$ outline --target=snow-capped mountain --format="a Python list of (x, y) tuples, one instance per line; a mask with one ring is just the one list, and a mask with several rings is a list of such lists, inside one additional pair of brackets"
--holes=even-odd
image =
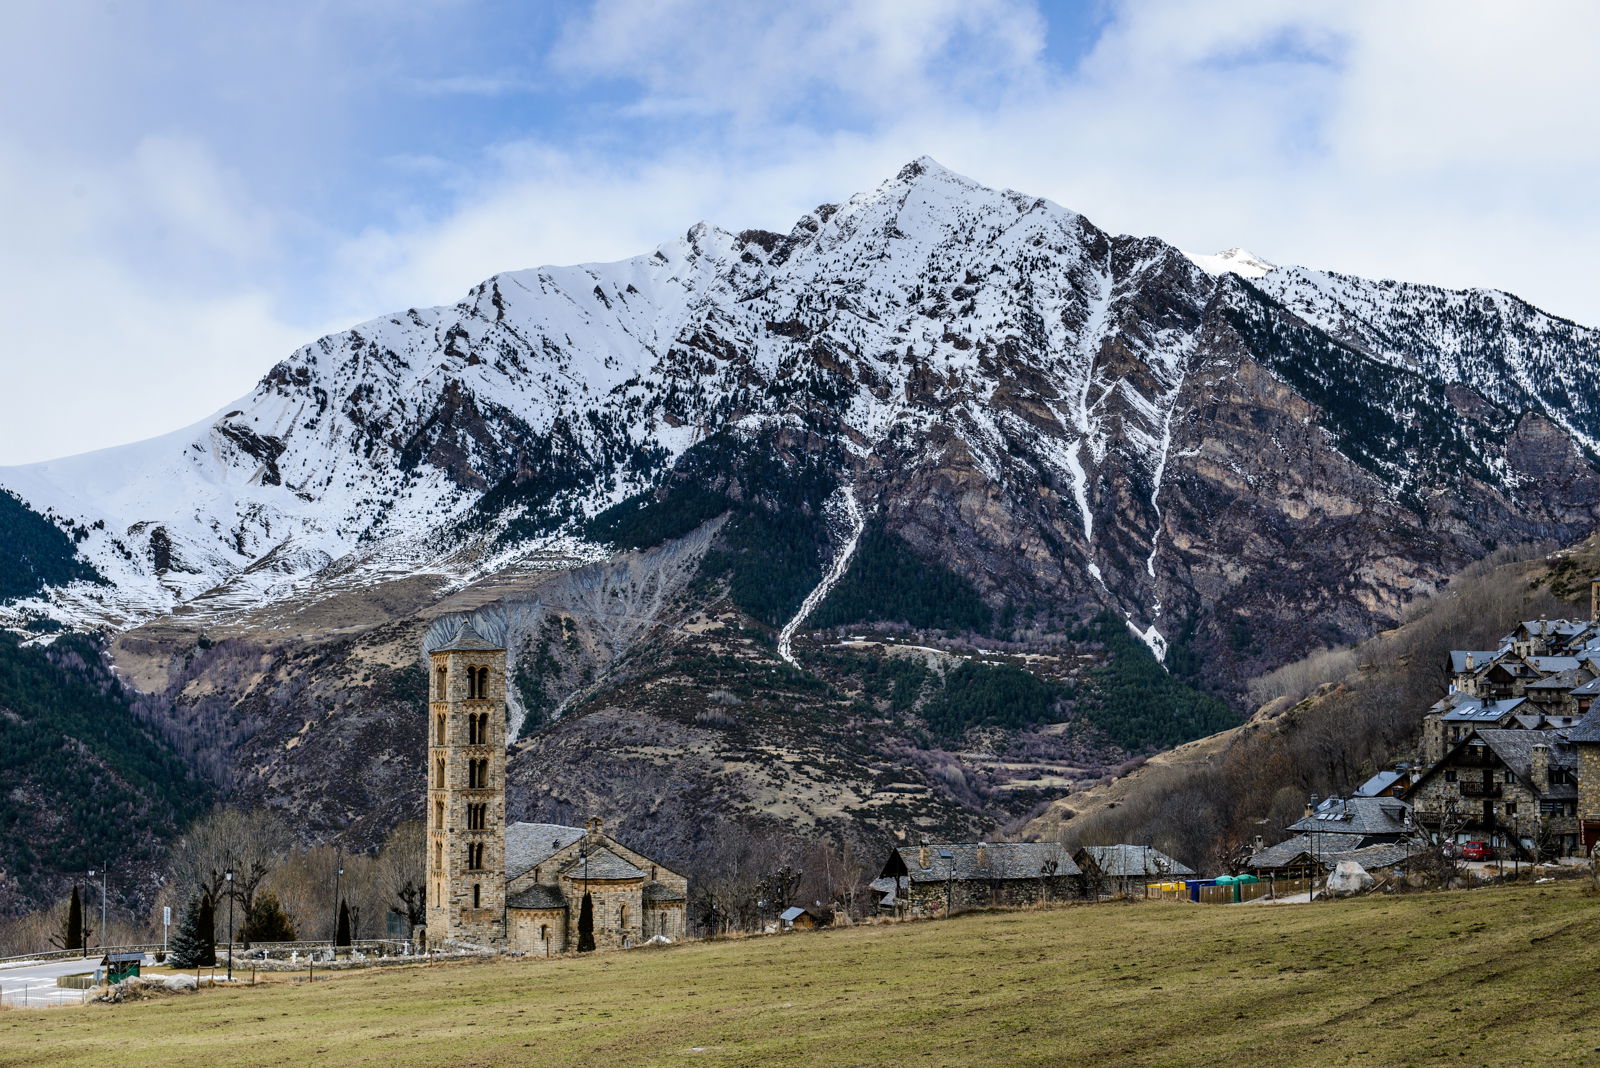
[(1232, 273), (1244, 278), (1257, 279), (1276, 269), (1276, 265), (1264, 260), (1241, 248), (1234, 247), (1212, 255), (1192, 253), (1186, 253), (1191, 260), (1209, 275), (1217, 277), (1227, 273)]
[(1157, 239), (1109, 236), (1081, 215), (1037, 197), (984, 187), (922, 158), (874, 190), (805, 215), (787, 235), (699, 224), (654, 252), (621, 262), (513, 271), (484, 281), (456, 305), (388, 315), (304, 346), (270, 371), (253, 392), (201, 424), (149, 442), (0, 472), (0, 484), (67, 534), (104, 582), (48, 583), (4, 609), (14, 621), (44, 613), (74, 624), (124, 627), (176, 609), (218, 616), (323, 586), (425, 571), (465, 581), (516, 559), (599, 560), (611, 550), (588, 521), (612, 505), (686, 475), (684, 459), (718, 433), (775, 444), (780, 457), (817, 456), (867, 517), (966, 575), (989, 602), (1041, 620), (1115, 610), (1159, 652), (1181, 630), (1242, 672), (1387, 619), (1450, 570), (1505, 540), (1583, 533), (1594, 523), (1600, 488), (1590, 461), (1600, 437), (1600, 392), (1592, 380), (1600, 335), (1497, 292), (1455, 292), (1270, 265), (1242, 250), (1192, 257)]

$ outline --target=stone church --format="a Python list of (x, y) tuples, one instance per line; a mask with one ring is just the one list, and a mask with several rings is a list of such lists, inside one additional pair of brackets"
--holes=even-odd
[(585, 828), (506, 821), (506, 652), (463, 622), (449, 641), (429, 651), (432, 672), (427, 773), (427, 906), (425, 931), (418, 935), (431, 947), (476, 946), (514, 953), (546, 956), (580, 948), (580, 928), (588, 922), (596, 948), (623, 948), (662, 935), (674, 940), (684, 938), (687, 880), (605, 834), (597, 817)]

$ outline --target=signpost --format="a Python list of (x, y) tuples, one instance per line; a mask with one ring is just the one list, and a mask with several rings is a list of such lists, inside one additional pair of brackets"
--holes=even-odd
[(171, 906), (163, 906), (163, 938), (162, 951), (164, 956), (167, 951), (168, 936), (171, 920)]

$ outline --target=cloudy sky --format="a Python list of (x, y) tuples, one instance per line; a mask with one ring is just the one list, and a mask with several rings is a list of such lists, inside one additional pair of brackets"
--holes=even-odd
[(1195, 252), (1241, 245), (1271, 260), (1450, 285), (1503, 287), (1557, 314), (1600, 325), (1600, 291), (1591, 251), (1600, 241), (1600, 3), (1409, 2), (894, 0), (856, 3), (636, 0), (536, 4), (465, 0), (275, 0), (269, 3), (8, 0), (0, 77), (0, 307), (5, 313), (0, 464), (26, 462), (152, 436), (197, 421), (246, 391), (278, 359), (317, 334), (403, 307), (452, 302), (490, 273), (542, 264), (622, 258), (651, 248), (698, 221), (786, 230), (801, 211), (873, 186), (922, 153), (980, 181), (1047, 196), (1118, 232), (1158, 235)]

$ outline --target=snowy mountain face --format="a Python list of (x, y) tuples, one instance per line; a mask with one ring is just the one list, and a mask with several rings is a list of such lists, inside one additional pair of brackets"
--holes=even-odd
[(624, 502), (647, 512), (669, 501), (668, 488), (697, 480), (734, 500), (756, 489), (695, 459), (709, 442), (741, 441), (787, 465), (814, 463), (833, 504), (806, 510), (824, 558), (847, 492), (863, 518), (962, 576), (1017, 629), (1115, 611), (1158, 652), (1181, 636), (1228, 680), (1394, 619), (1405, 602), (1500, 542), (1586, 533), (1600, 508), (1600, 483), (1591, 464), (1600, 436), (1600, 391), (1593, 379), (1600, 333), (1549, 316), (1505, 294), (1379, 282), (1268, 264), (1241, 250), (1192, 257), (1157, 239), (1108, 235), (1079, 215), (1037, 197), (985, 188), (922, 158), (876, 189), (804, 216), (787, 235), (699, 226), (655, 252), (622, 262), (513, 271), (482, 282), (459, 304), (384, 317), (309, 344), (272, 369), (253, 392), (203, 424), (136, 445), (0, 472), (0, 485), (64, 532), (103, 580), (50, 583), (0, 609), (16, 624), (45, 614), (71, 624), (125, 628), (173, 611), (210, 619), (328, 587), (429, 572), (462, 584), (517, 560), (555, 568), (608, 557), (614, 546), (593, 518)]

